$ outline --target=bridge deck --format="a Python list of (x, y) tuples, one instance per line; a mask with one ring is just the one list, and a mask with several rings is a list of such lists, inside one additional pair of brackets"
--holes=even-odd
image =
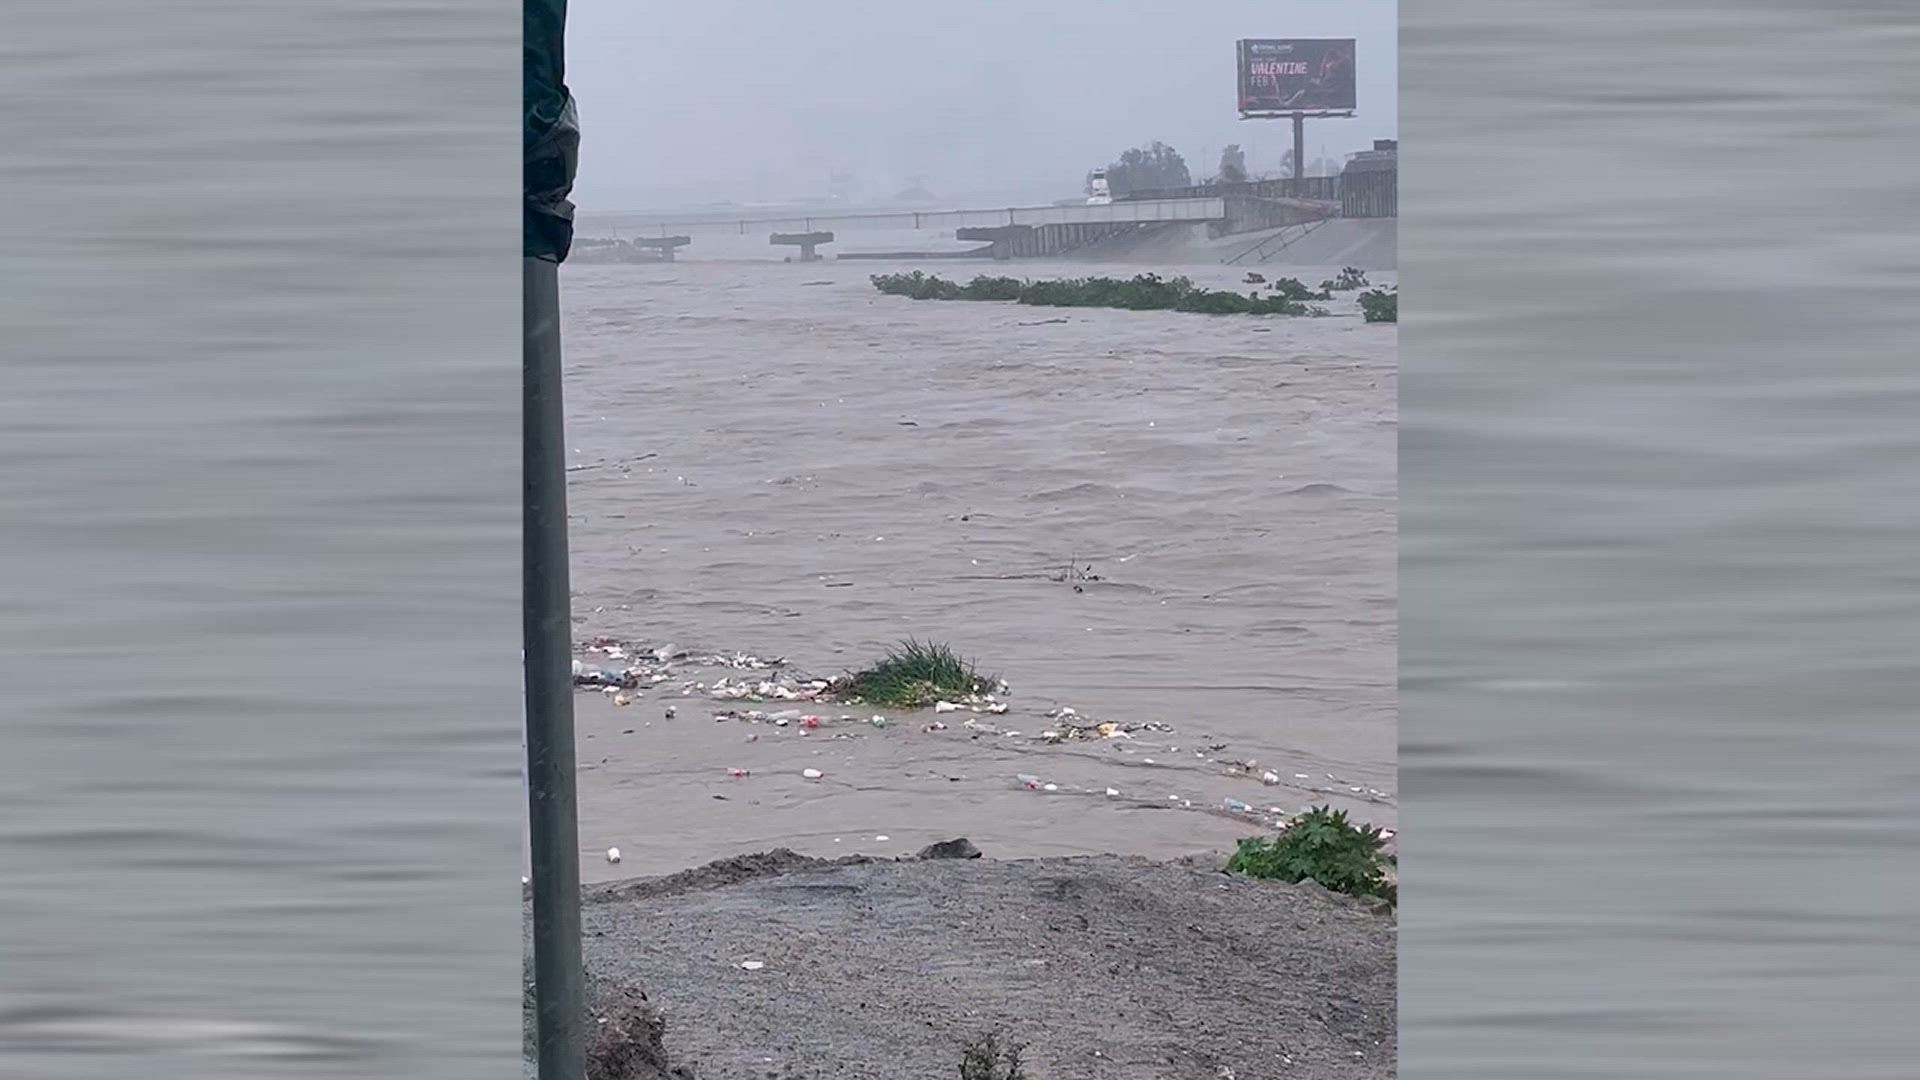
[(828, 229), (949, 230), (1014, 225), (1040, 226), (1049, 225), (1200, 222), (1218, 220), (1226, 216), (1225, 199), (1218, 197), (1115, 202), (1111, 204), (988, 209), (917, 211), (768, 218), (694, 217), (662, 221), (627, 215), (614, 219), (622, 230), (634, 229), (643, 234), (715, 235), (766, 232), (813, 232)]

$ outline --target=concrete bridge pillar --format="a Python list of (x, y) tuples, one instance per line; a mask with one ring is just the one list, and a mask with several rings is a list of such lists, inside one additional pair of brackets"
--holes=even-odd
[(821, 257), (817, 252), (817, 245), (834, 242), (835, 234), (827, 230), (803, 233), (785, 234), (777, 233), (771, 234), (770, 243), (777, 246), (796, 246), (800, 248), (799, 261), (804, 262), (818, 261)]
[(690, 237), (683, 235), (675, 236), (633, 238), (629, 243), (636, 248), (650, 249), (656, 252), (663, 261), (675, 261), (675, 254), (678, 248), (689, 245), (691, 241)]

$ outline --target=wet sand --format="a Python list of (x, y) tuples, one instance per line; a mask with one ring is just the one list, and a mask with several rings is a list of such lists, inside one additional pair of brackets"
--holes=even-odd
[[(1396, 327), (1364, 324), (1344, 298), (1327, 318), (1276, 319), (912, 301), (878, 294), (866, 279), (896, 263), (691, 262), (565, 268), (575, 636), (780, 657), (823, 677), (863, 664), (906, 636), (948, 642), (1011, 683), (1008, 715), (976, 717), (1020, 736), (969, 733), (963, 715), (804, 707), (830, 719), (818, 730), (712, 719), (717, 710), (784, 708), (682, 695), (682, 681), (709, 682), (718, 671), (687, 669), (621, 708), (603, 693), (578, 694), (581, 841), (588, 880), (667, 872), (745, 851), (783, 846), (814, 855), (899, 854), (960, 833), (1005, 858), (1110, 853), (1166, 857), (1226, 847), (1260, 822), (1222, 809), (1227, 799), (1285, 811), (1324, 801), (1394, 827)], [(1150, 271), (1234, 287), (1242, 268), (1020, 263), (926, 266), (947, 276), (985, 271), (1036, 277)], [(1165, 724), (1171, 731), (1053, 746), (1034, 738), (1063, 704), (1088, 721)], [(1338, 268), (1263, 268), (1317, 282)], [(1072, 563), (1099, 580), (1056, 581)], [(1058, 790), (1028, 790), (1015, 775), (1032, 774)]]

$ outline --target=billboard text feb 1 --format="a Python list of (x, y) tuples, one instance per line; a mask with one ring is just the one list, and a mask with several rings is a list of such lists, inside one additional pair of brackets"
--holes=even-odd
[(1356, 107), (1355, 48), (1354, 39), (1249, 39), (1238, 42), (1239, 110), (1243, 112), (1304, 112), (1351, 111)]

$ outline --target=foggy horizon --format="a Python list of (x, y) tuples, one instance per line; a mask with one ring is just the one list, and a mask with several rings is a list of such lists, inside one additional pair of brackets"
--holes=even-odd
[(1358, 55), (1356, 117), (1308, 121), (1306, 157), (1335, 160), (1397, 134), (1397, 3), (1363, 0), (1341, 5), (1220, 0), (1201, 11), (1141, 16), (1089, 0), (1054, 0), (1045, 6), (992, 1), (936, 11), (839, 2), (816, 10), (751, 0), (643, 10), (605, 0), (576, 0), (570, 7), (568, 82), (578, 101), (584, 138), (574, 200), (586, 215), (681, 207), (822, 200), (838, 193), (852, 203), (887, 200), (917, 182), (940, 200), (1047, 201), (1080, 195), (1085, 174), (1130, 148), (1163, 141), (1181, 153), (1197, 181), (1216, 172), (1222, 147), (1238, 142), (1255, 174), (1276, 173), (1292, 143), (1290, 123), (1239, 119), (1235, 106), (1234, 42), (1245, 37), (1353, 37)]

